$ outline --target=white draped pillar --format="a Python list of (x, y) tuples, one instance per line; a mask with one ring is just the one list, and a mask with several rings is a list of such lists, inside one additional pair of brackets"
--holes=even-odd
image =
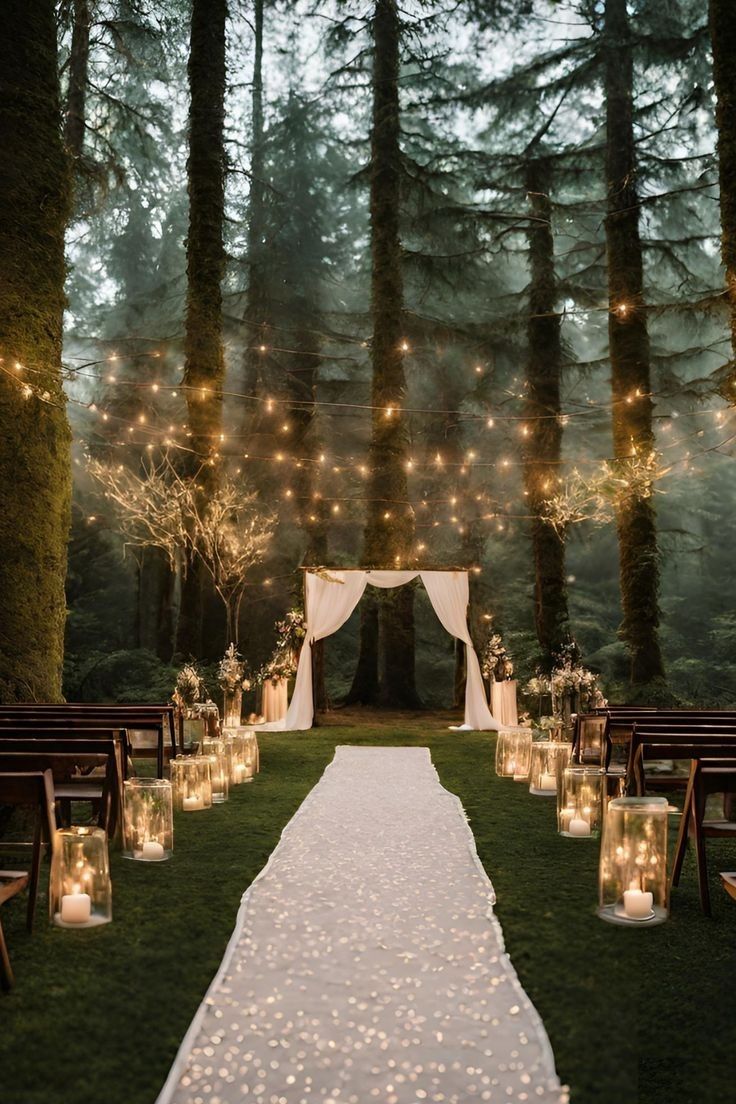
[(467, 612), (469, 600), (469, 584), (467, 572), (454, 572), (422, 571), (420, 576), (435, 611), (444, 628), (452, 635), (466, 644), (466, 657), (465, 725), (472, 729), (485, 730), (497, 730), (500, 726), (493, 718), (487, 702), (479, 662), (472, 643), (467, 623)]

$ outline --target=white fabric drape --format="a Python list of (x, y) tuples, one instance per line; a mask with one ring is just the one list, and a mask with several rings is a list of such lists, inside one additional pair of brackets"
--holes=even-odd
[(313, 718), (312, 643), (336, 632), (350, 617), (368, 584), (381, 588), (389, 588), (405, 584), (420, 576), (435, 611), (444, 628), (466, 645), (466, 665), (465, 728), (496, 731), (500, 726), (492, 716), (486, 700), (479, 663), (467, 628), (467, 608), (469, 596), (467, 572), (431, 571), (370, 571), (330, 569), (321, 574), (306, 572), (305, 589), (305, 606), (307, 633), (300, 655), (294, 692), (285, 720), (262, 727), (292, 731), (311, 729)]
[(493, 718), (487, 703), (479, 662), (472, 643), (467, 623), (467, 610), (469, 599), (469, 585), (467, 572), (441, 572), (425, 571), (420, 576), (435, 611), (444, 628), (466, 645), (466, 679), (464, 723), (472, 729), (485, 730), (492, 729), (497, 730), (500, 726)]

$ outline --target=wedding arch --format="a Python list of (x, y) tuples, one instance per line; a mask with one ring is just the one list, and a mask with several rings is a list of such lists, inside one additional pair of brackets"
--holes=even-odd
[(466, 648), (466, 681), (464, 729), (497, 730), (501, 727), (491, 714), (486, 698), (479, 662), (467, 627), (467, 610), (469, 598), (468, 572), (457, 570), (377, 570), (316, 568), (305, 570), (305, 615), (307, 629), (299, 660), (294, 692), (285, 719), (263, 727), (291, 731), (306, 730), (312, 727), (314, 715), (312, 675), (312, 644), (333, 634), (349, 619), (368, 585), (380, 588), (391, 588), (404, 585), (418, 576), (423, 584), (435, 612), (446, 631), (464, 643)]

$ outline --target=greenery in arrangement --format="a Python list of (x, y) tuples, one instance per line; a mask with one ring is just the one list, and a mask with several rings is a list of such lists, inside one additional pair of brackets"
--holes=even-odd
[(731, 1057), (736, 1042), (736, 1003), (731, 970), (735, 924), (733, 909), (717, 883), (717, 870), (728, 862), (727, 842), (709, 841), (714, 917), (707, 921), (700, 912), (692, 856), (687, 858), (682, 885), (674, 892), (672, 917), (660, 927), (630, 931), (597, 919), (597, 844), (557, 836), (554, 802), (530, 796), (526, 786), (494, 776), (494, 736), (487, 734), (451, 734), (419, 718), (398, 720), (388, 714), (372, 725), (328, 726), (310, 733), (262, 735), (262, 771), (251, 785), (232, 788), (229, 802), (204, 813), (176, 816), (174, 859), (153, 867), (112, 856), (113, 922), (104, 929), (75, 933), (47, 927), (41, 908), (33, 938), (24, 933), (24, 908), (13, 902), (3, 913), (18, 983), (11, 996), (4, 997), (0, 1060), (4, 1083), (13, 1085), (12, 1104), (48, 1104), (49, 1069), (26, 1039), (43, 1038), (53, 1060), (53, 1081), (80, 1104), (95, 1104), (102, 1091), (108, 1104), (152, 1104), (194, 1012), (222, 957), (243, 891), (264, 866), (284, 826), (323, 771), (339, 743), (429, 746), (443, 785), (462, 798), (482, 860), (494, 884), (508, 952), (549, 1033), (562, 1080), (571, 1086), (573, 1104), (671, 1104), (675, 1101), (712, 1102), (730, 1099)]

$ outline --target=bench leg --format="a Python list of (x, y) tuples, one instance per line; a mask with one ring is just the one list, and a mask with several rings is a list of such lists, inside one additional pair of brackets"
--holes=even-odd
[(10, 990), (14, 983), (14, 979), (3, 931), (1, 922), (0, 924), (0, 987), (5, 991)]
[(694, 771), (692, 768), (688, 781), (676, 846), (671, 879), (671, 885), (678, 886), (686, 852), (691, 819), (694, 815), (692, 806), (693, 796)]
[(695, 787), (693, 794), (694, 826), (694, 837), (697, 865), (699, 891), (701, 907), (704, 914), (710, 917), (711, 911), (708, 883), (707, 863), (705, 841), (702, 829), (702, 823), (704, 818), (706, 798), (704, 792), (701, 787)]

